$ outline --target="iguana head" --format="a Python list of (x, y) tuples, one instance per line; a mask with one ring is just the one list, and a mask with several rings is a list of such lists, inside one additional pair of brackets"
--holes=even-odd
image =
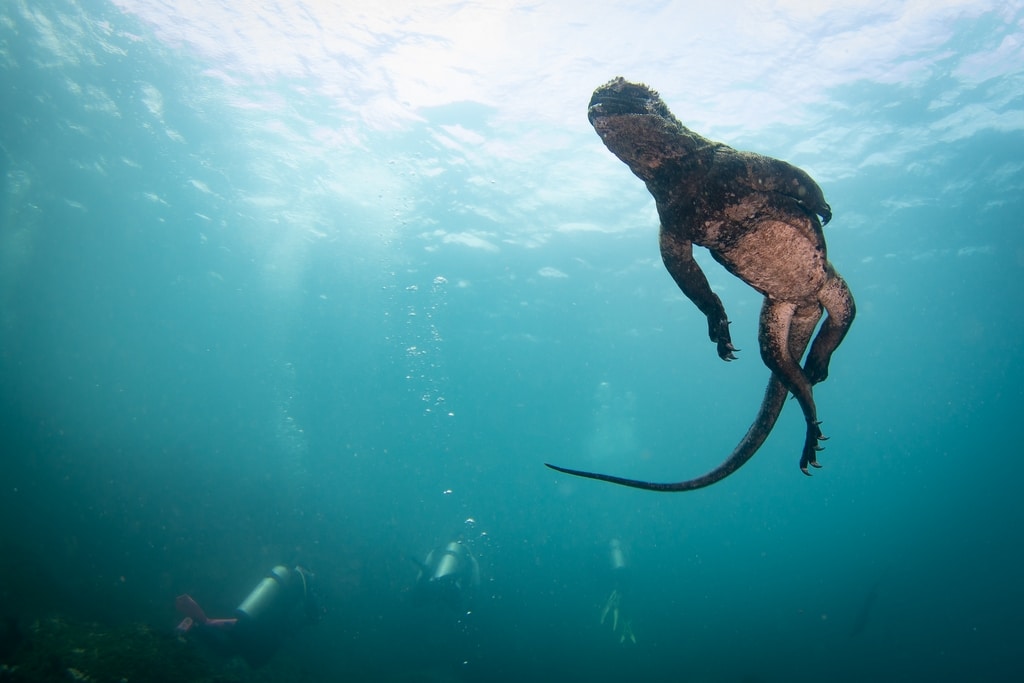
[(657, 92), (643, 84), (628, 82), (620, 76), (594, 90), (588, 109), (588, 119), (608, 149), (631, 168), (635, 174), (646, 181), (651, 179), (667, 160), (679, 158), (693, 152), (698, 141), (707, 142), (683, 126), (670, 111)]
[(627, 82), (623, 77), (617, 77), (597, 88), (592, 95), (588, 111), (588, 118), (595, 127), (599, 125), (598, 121), (605, 120), (609, 117), (626, 116), (652, 116), (670, 120), (678, 123), (657, 92), (643, 84)]

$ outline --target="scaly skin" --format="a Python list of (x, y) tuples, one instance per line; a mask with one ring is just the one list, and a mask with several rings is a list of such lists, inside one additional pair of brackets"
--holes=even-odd
[[(855, 316), (855, 304), (847, 285), (828, 261), (822, 228), (831, 218), (831, 210), (817, 184), (802, 170), (780, 160), (734, 149), (709, 140), (687, 129), (673, 116), (658, 94), (646, 86), (616, 78), (594, 91), (587, 116), (606, 146), (645, 182), (655, 201), (661, 222), (660, 243), (663, 262), (682, 292), (707, 316), (709, 336), (722, 360), (736, 359), (726, 311), (693, 257), (693, 244), (707, 248), (715, 260), (764, 296), (759, 331), (761, 357), (772, 373), (760, 410), (747, 434), (721, 466), (700, 477), (676, 483), (653, 483), (547, 465), (560, 472), (655, 491), (686, 491), (708, 486), (736, 471), (755, 454), (772, 429), (790, 392), (801, 406), (807, 425), (799, 468), (808, 475), (808, 466), (819, 467), (816, 456), (822, 436), (811, 387), (827, 377), (830, 358), (845, 336)], [(828, 315), (815, 337), (814, 332), (824, 310)], [(799, 364), (810, 344), (803, 367)]]

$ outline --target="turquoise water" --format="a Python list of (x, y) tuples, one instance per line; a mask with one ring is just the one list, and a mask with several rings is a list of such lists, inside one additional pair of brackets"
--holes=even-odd
[[(373, 5), (172, 6), (140, 0), (77, 3), (8, 1), (0, 11), (0, 374), (0, 610), (24, 622), (47, 615), (173, 630), (175, 596), (187, 591), (218, 617), (229, 613), (273, 564), (299, 562), (315, 571), (327, 615), (284, 645), (277, 664), (299, 662), (307, 680), (1017, 681), (1023, 622), (1019, 420), (1022, 398), (1024, 119), (1024, 5), (1014, 2), (836, 4), (818, 12), (728, 2), (700, 11), (670, 4)], [(757, 353), (758, 296), (703, 254), (699, 259), (730, 314), (739, 361), (720, 362), (697, 309), (679, 293), (659, 261), (654, 206), (641, 182), (604, 148), (585, 118), (591, 90), (618, 74), (652, 84), (684, 123), (710, 138), (797, 163), (819, 181), (835, 215), (825, 230), (831, 259), (855, 292), (859, 316), (815, 394), (828, 445), (811, 480), (797, 470), (803, 419), (792, 401), (761, 451), (732, 477), (704, 490), (668, 496), (568, 478), (542, 467), (547, 462), (669, 482), (700, 475), (721, 461), (748, 428), (769, 376)], [(470, 615), (410, 601), (418, 557), (458, 536), (476, 551), (483, 579)], [(599, 618), (613, 586), (607, 543), (622, 539), (632, 576), (620, 609), (636, 635), (635, 645)]]

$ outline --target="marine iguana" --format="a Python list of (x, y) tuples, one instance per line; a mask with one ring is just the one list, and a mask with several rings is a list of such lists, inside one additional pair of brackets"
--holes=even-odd
[[(680, 289), (707, 316), (709, 335), (723, 361), (736, 359), (726, 311), (693, 257), (693, 244), (707, 248), (715, 260), (764, 296), (758, 332), (761, 357), (772, 373), (759, 412), (744, 438), (721, 465), (699, 478), (673, 483), (655, 483), (546, 465), (557, 471), (647, 490), (686, 491), (709, 486), (736, 471), (754, 455), (773, 428), (788, 393), (795, 395), (806, 420), (806, 433), (799, 469), (809, 476), (808, 466), (820, 467), (816, 455), (823, 439), (811, 387), (827, 378), (830, 358), (845, 336), (855, 316), (855, 304), (847, 285), (827, 259), (822, 226), (831, 220), (831, 210), (817, 184), (806, 172), (781, 160), (737, 150), (705, 138), (684, 127), (653, 89), (618, 77), (594, 90), (587, 117), (606, 146), (640, 178), (654, 197), (660, 221), (660, 249), (665, 266)], [(828, 314), (813, 340), (802, 369), (800, 363), (824, 310)]]

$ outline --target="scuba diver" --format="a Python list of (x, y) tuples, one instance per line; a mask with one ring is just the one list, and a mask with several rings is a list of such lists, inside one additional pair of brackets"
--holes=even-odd
[(454, 540), (441, 547), (430, 551), (424, 562), (409, 558), (420, 568), (413, 591), (414, 604), (441, 603), (458, 612), (465, 612), (471, 608), (475, 592), (480, 583), (480, 574), (479, 563), (465, 543), (460, 540)]
[(179, 635), (194, 633), (217, 653), (227, 656), (240, 656), (253, 668), (265, 665), (287, 637), (299, 630), (304, 624), (317, 622), (324, 612), (311, 588), (313, 574), (301, 566), (290, 568), (277, 564), (235, 609), (234, 617), (210, 619), (190, 595), (182, 594), (176, 600), (176, 607), (185, 617), (176, 629)]
[(625, 558), (621, 542), (616, 537), (609, 542), (609, 556), (611, 571), (613, 578), (613, 590), (606, 601), (601, 613), (600, 620), (601, 626), (610, 619), (613, 633), (619, 634), (619, 642), (624, 644), (628, 641), (636, 645), (636, 638), (632, 629), (631, 619), (623, 610), (622, 601), (629, 588), (630, 580), (630, 570)]

